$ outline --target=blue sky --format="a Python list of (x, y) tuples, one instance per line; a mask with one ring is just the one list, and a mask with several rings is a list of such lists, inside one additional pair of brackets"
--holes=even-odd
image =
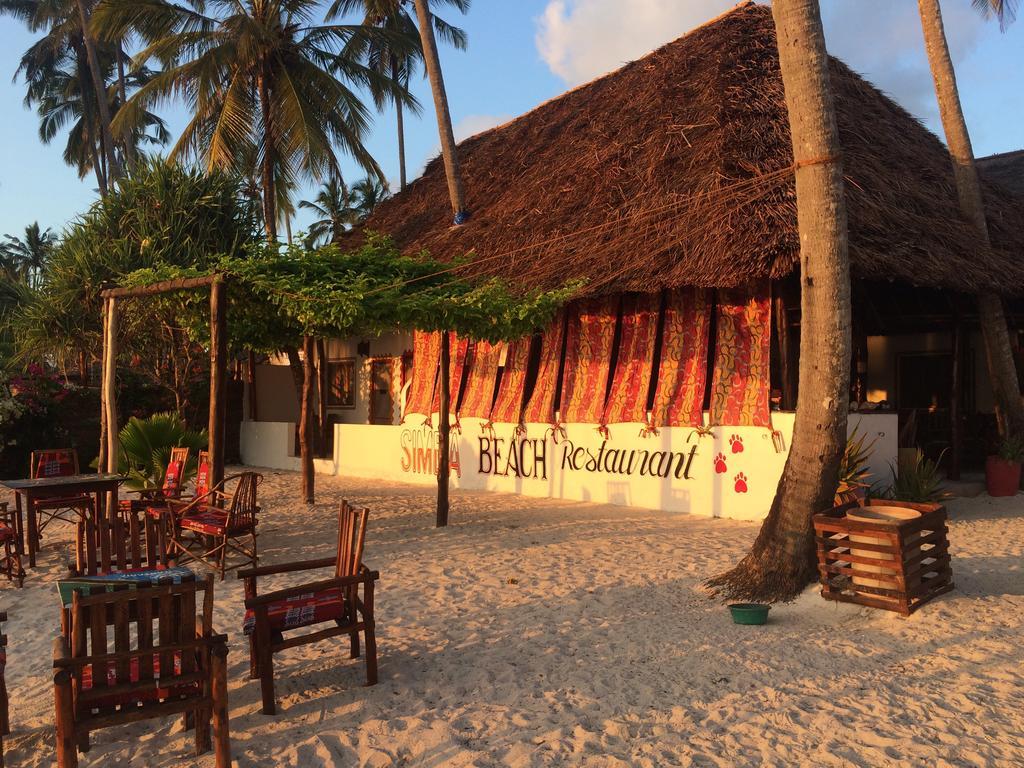
[[(580, 83), (611, 70), (680, 35), (734, 5), (734, 0), (475, 0), (468, 17), (449, 18), (469, 31), (469, 52), (442, 49), (441, 55), (458, 139), (510, 119)], [(23, 107), (24, 84), (11, 82), (19, 57), (34, 38), (20, 25), (7, 17), (0, 18), (0, 144), (5, 150), (0, 177), (0, 233), (17, 233), (34, 220), (58, 230), (96, 199), (92, 177), (82, 181), (62, 162), (63, 136), (47, 147), (39, 142), (37, 116)], [(977, 156), (1024, 148), (1024, 93), (1019, 78), (1024, 68), (1024, 17), (1005, 33), (970, 9), (970, 0), (943, 0), (943, 10), (968, 121)], [(888, 93), (942, 136), (913, 0), (821, 0), (828, 44), (831, 51)], [(407, 119), (407, 154), (410, 177), (414, 177), (439, 147), (429, 90), (424, 78), (413, 83), (424, 108), (421, 117)], [(368, 146), (389, 177), (398, 180), (394, 115), (387, 111), (378, 116)], [(181, 109), (171, 106), (162, 111), (175, 135), (185, 121)], [(361, 175), (352, 163), (345, 163), (349, 180)], [(301, 212), (296, 231), (309, 219)]]

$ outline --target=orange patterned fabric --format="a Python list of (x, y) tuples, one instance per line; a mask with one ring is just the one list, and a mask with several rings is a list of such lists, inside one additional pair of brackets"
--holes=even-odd
[(565, 325), (564, 309), (555, 318), (543, 334), (540, 364), (535, 387), (523, 415), (523, 422), (553, 423), (555, 419), (555, 398), (558, 386), (558, 379), (563, 345)]
[(426, 415), (430, 413), (439, 361), (440, 345), (440, 338), (438, 334), (419, 331), (414, 331), (412, 383), (409, 390), (405, 408), (405, 415), (416, 413)]
[(663, 337), (657, 387), (652, 415), (652, 426), (703, 426), (702, 408), (705, 394), (710, 315), (707, 292), (701, 289), (684, 288), (669, 291), (666, 296), (663, 324)]
[(619, 296), (611, 296), (580, 301), (571, 307), (567, 327), (566, 348), (560, 411), (562, 421), (568, 423), (601, 423), (603, 417), (619, 308)]
[(526, 337), (509, 343), (505, 364), (499, 385), (498, 393), (490, 413), (490, 421), (497, 422), (519, 424), (522, 413), (524, 392), (531, 347), (531, 337)]
[(628, 294), (622, 297), (621, 334), (616, 368), (604, 415), (604, 423), (645, 422), (660, 306), (660, 294)]
[(498, 367), (505, 344), (501, 342), (494, 344), (484, 341), (475, 342), (469, 352), (468, 365), (469, 370), (459, 412), (460, 417), (489, 418), (494, 398)]
[[(459, 339), (454, 332), (449, 332), (450, 359), (449, 364), (450, 414), (456, 413), (460, 393), (463, 373), (465, 366), (469, 344), (468, 339)], [(439, 377), (434, 392), (431, 409), (431, 413), (440, 413), (440, 381)], [(438, 356), (440, 359), (440, 337), (438, 333)]]
[(716, 349), (711, 404), (711, 425), (770, 427), (769, 395), (770, 385), (770, 348), (771, 304), (767, 285), (761, 284), (750, 288), (719, 291), (718, 300)]

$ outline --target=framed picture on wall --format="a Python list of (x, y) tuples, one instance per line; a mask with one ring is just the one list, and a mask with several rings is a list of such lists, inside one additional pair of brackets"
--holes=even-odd
[(355, 408), (355, 392), (356, 388), (355, 373), (355, 358), (345, 358), (328, 362), (327, 378), (328, 383), (327, 400), (328, 407)]

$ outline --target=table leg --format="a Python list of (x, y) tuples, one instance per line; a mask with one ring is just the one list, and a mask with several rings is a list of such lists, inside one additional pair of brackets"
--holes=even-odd
[(37, 525), (36, 505), (34, 499), (31, 494), (27, 494), (26, 500), (28, 523), (28, 545), (29, 567), (35, 567), (36, 563), (36, 553), (39, 546), (39, 539)]
[(24, 526), (24, 512), (22, 504), (22, 493), (15, 493), (15, 514), (14, 521), (17, 538), (17, 542), (18, 554), (22, 556), (26, 555), (26, 546)]

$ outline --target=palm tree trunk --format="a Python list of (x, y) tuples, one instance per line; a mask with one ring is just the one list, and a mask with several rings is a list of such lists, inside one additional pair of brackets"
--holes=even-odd
[[(117, 59), (118, 87), (121, 106), (125, 105), (127, 101), (127, 91), (124, 60), (125, 58), (123, 50), (119, 42), (117, 50)], [(129, 134), (123, 137), (122, 145), (124, 152), (124, 156), (129, 166), (134, 166), (136, 158), (135, 148), (133, 139)]]
[(430, 81), (437, 117), (442, 153), (453, 212), (457, 218), (466, 211), (458, 164), (451, 118), (435, 39), (427, 0), (415, 0), (415, 4), (424, 57), (425, 66)]
[[(400, 97), (396, 94), (394, 98), (396, 117), (400, 180), (400, 191), (405, 191), (407, 184), (404, 127), (403, 108)], [(397, 57), (392, 54), (391, 63), (392, 80), (397, 84), (399, 72)]]
[(111, 130), (111, 118), (106, 90), (95, 46), (95, 41), (89, 27), (90, 14), (86, 7), (86, 0), (76, 0), (82, 31), (83, 42), (85, 46), (98, 107), (102, 140), (107, 161), (109, 178), (115, 181), (121, 176), (115, 153)]
[[(961, 104), (954, 70), (949, 51), (938, 0), (918, 0), (927, 53), (935, 85), (940, 114), (952, 162), (961, 210), (975, 230), (979, 245), (986, 249), (991, 246), (981, 189), (975, 165), (972, 146)], [(985, 345), (987, 366), (992, 385), (1000, 434), (1005, 437), (1024, 434), (1024, 409), (1002, 302), (999, 296), (993, 293), (979, 295), (979, 319)]]
[(263, 211), (265, 222), (265, 229), (268, 241), (272, 243), (277, 240), (276, 219), (276, 203), (274, 178), (273, 135), (273, 128), (270, 113), (270, 102), (269, 89), (265, 75), (261, 75), (258, 82), (258, 88), (264, 127), (264, 154), (261, 171), (263, 191)]
[(439, 408), (438, 437), (439, 449), (437, 470), (438, 476), (436, 519), (436, 527), (444, 527), (448, 525), (449, 509), (449, 494), (450, 408), (450, 337), (447, 331), (441, 330), (441, 340), (439, 368)]
[(308, 504), (314, 503), (315, 490), (314, 486), (315, 482), (313, 447), (313, 385), (315, 373), (313, 364), (314, 346), (313, 337), (306, 335), (303, 339), (303, 383), (300, 416), (299, 434), (302, 478), (302, 491), (304, 501)]
[(850, 323), (851, 310), (846, 211), (838, 135), (830, 88), (828, 61), (817, 0), (774, 0), (772, 6), (796, 167), (797, 208), (801, 247), (801, 328), (798, 399), (790, 451), (773, 503), (750, 553), (734, 569), (708, 582), (729, 597), (768, 600), (790, 600), (816, 575), (812, 514), (831, 506), (846, 435), (851, 338)]

